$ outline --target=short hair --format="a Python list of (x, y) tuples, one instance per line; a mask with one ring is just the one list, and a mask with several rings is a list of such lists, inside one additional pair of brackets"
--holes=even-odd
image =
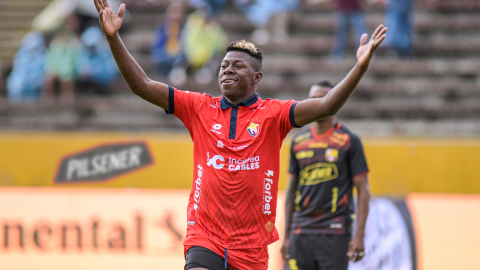
[(314, 85), (317, 86), (329, 88), (331, 89), (335, 87), (336, 86), (329, 81), (327, 80), (323, 80), (319, 82)]
[(250, 42), (243, 40), (237, 40), (227, 45), (226, 49), (226, 53), (230, 52), (231, 51), (239, 51), (244, 52), (257, 59), (261, 61), (263, 60), (263, 51), (257, 47), (251, 42)]

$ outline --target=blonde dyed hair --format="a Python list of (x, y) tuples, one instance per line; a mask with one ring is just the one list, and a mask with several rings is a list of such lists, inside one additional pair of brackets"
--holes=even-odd
[(256, 45), (251, 42), (243, 40), (239, 40), (237, 41), (231, 42), (226, 48), (226, 52), (235, 51), (239, 51), (244, 52), (257, 59), (261, 61), (263, 60), (263, 51), (256, 46)]

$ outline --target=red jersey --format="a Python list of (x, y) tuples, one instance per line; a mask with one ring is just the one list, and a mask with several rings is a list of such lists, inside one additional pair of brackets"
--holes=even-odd
[(187, 212), (187, 234), (184, 245), (189, 246), (198, 245), (198, 239), (206, 239), (210, 242), (225, 249), (244, 249), (261, 248), (278, 240), (279, 236), (274, 224), (276, 216), (280, 150), (284, 138), (295, 125), (293, 114), (296, 101), (282, 101), (270, 99), (263, 100), (256, 95), (236, 106), (229, 103), (225, 97), (213, 97), (209, 95), (170, 88), (169, 95), (169, 114), (173, 114), (181, 120), (188, 130), (194, 143), (194, 169), (193, 182)]

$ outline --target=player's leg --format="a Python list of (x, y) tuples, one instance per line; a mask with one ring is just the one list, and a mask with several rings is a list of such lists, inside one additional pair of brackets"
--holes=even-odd
[(317, 258), (318, 265), (318, 269), (325, 270), (348, 270), (348, 255), (347, 257), (348, 248), (351, 237), (347, 235), (323, 234), (325, 235), (317, 235), (315, 236), (318, 247), (315, 251), (315, 258)]
[(185, 257), (186, 261), (184, 270), (225, 270), (225, 260), (220, 256), (214, 252), (206, 248), (196, 246), (190, 248), (187, 252)]
[(313, 244), (310, 235), (300, 235), (302, 234), (297, 235), (293, 234), (291, 238), (290, 251), (290, 258), (288, 264), (290, 270), (316, 270), (316, 265), (314, 255), (315, 242)]

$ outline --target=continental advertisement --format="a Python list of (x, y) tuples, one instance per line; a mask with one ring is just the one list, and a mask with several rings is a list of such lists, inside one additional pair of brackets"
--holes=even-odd
[[(70, 270), (173, 269), (184, 269), (183, 242), (187, 225), (186, 212), (189, 190), (85, 188), (16, 187), (1, 187), (0, 192), (0, 270)], [(365, 230), (365, 257), (362, 261), (350, 264), (349, 269), (402, 270), (429, 270), (480, 269), (480, 263), (476, 254), (480, 233), (477, 227), (480, 220), (480, 195), (424, 194), (412, 194), (401, 200), (379, 197), (373, 198), (370, 203), (370, 211)], [(282, 239), (269, 246), (269, 270), (283, 270), (284, 266), (279, 252)], [(283, 236), (283, 203), (278, 203), (276, 227)], [(279, 201), (284, 202), (284, 196), (280, 193)]]

